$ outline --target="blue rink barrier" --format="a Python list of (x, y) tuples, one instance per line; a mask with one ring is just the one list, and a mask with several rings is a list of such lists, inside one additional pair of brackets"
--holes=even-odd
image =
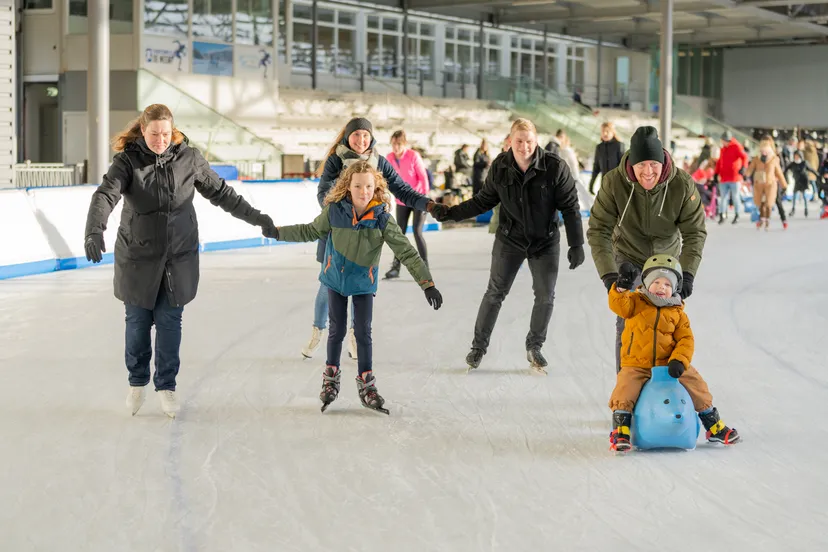
[[(49, 188), (17, 189), (0, 191), (0, 233), (6, 236), (16, 236), (16, 241), (5, 243), (0, 250), (0, 280), (95, 266), (85, 258), (83, 234), (90, 200), (97, 186), (86, 185)], [(228, 183), (255, 207), (270, 215), (280, 226), (311, 222), (320, 212), (316, 196), (316, 183), (312, 181), (287, 179), (276, 181), (237, 181)], [(199, 222), (201, 242), (199, 252), (213, 252), (286, 244), (261, 236), (261, 228), (251, 226), (232, 217), (196, 194), (194, 204)], [(107, 253), (103, 255), (102, 264), (113, 264), (113, 254), (123, 201), (111, 213), (104, 236)], [(429, 217), (424, 226), (424, 231), (439, 231), (442, 225)], [(406, 233), (414, 232), (410, 224)]]

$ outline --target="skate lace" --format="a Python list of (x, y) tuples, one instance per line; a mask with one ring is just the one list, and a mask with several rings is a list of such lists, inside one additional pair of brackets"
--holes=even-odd
[(330, 373), (330, 371), (323, 372), (323, 386), (326, 392), (334, 392), (338, 393), (340, 387), (341, 375), (341, 371), (337, 370), (336, 372)]

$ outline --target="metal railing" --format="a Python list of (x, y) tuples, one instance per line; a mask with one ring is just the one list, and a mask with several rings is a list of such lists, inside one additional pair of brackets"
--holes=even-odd
[(16, 188), (36, 188), (77, 185), (83, 183), (83, 164), (73, 165), (68, 165), (53, 163), (35, 163), (27, 162), (14, 165), (15, 183)]

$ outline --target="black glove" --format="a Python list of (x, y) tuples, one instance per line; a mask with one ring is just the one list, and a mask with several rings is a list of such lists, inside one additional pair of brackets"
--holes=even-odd
[(585, 262), (585, 255), (583, 245), (580, 246), (575, 246), (569, 248), (567, 257), (570, 263), (569, 269), (573, 270)]
[(434, 202), (429, 202), (427, 209), (437, 221), (441, 222), (445, 222), (451, 220), (450, 212), (450, 208), (443, 204)]
[(437, 289), (434, 285), (424, 290), (425, 295), (428, 302), (436, 311), (441, 307), (443, 300), (441, 293)]
[(629, 290), (633, 288), (640, 272), (635, 265), (628, 261), (624, 261), (619, 268), (619, 272), (617, 280), (616, 279), (617, 288)]
[(684, 299), (686, 299), (692, 294), (694, 277), (693, 275), (687, 272), (683, 272), (682, 277), (682, 287), (680, 295)]
[(255, 225), (264, 228), (273, 227), (274, 225), (272, 218), (265, 214), (259, 214), (255, 220)]
[(102, 234), (96, 233), (86, 237), (85, 244), (85, 249), (86, 259), (94, 263), (100, 263), (102, 260), (102, 252), (106, 252), (104, 240)]
[(277, 227), (273, 226), (266, 226), (262, 228), (262, 233), (264, 237), (270, 238), (274, 239), (278, 241), (279, 239), (279, 231)]
[(680, 378), (685, 371), (684, 364), (680, 361), (675, 359), (668, 362), (668, 372), (670, 376), (676, 379)]
[(720, 178), (718, 174), (714, 174), (713, 178), (712, 180), (714, 185), (715, 185), (719, 184), (720, 180)]
[(601, 278), (608, 292), (611, 290), (612, 284), (616, 282), (620, 274), (613, 272), (605, 275)]

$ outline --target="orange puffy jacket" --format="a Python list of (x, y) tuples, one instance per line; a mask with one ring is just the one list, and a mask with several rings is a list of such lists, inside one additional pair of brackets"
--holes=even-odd
[(631, 291), (619, 292), (614, 283), (609, 294), (609, 307), (616, 314), (626, 320), (625, 327), (622, 336), (621, 359), (621, 367), (630, 367), (651, 368), (655, 366), (666, 366), (672, 359), (680, 360), (686, 368), (690, 365), (694, 351), (694, 339), (688, 318), (684, 311), (683, 305), (677, 306), (657, 307), (650, 303), (643, 294)]

